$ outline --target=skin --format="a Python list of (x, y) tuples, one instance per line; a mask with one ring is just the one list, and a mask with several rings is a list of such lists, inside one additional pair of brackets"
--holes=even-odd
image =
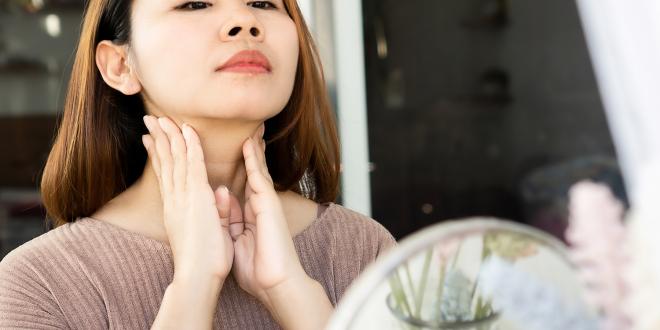
[[(288, 15), (281, 0), (270, 3), (239, 0), (215, 0), (192, 4), (177, 0), (133, 0), (132, 29), (130, 45), (116, 45), (107, 40), (97, 44), (96, 64), (106, 84), (127, 95), (141, 94), (148, 114), (144, 119), (150, 133), (142, 138), (149, 157), (141, 179), (91, 216), (171, 244), (175, 267), (174, 280), (167, 290), (153, 328), (185, 327), (210, 329), (222, 285), (231, 270), (241, 288), (258, 299), (283, 328), (322, 328), (333, 309), (322, 286), (306, 274), (299, 261), (291, 237), (301, 231), (315, 218), (317, 204), (292, 192), (276, 192), (265, 161), (264, 122), (282, 111), (292, 93), (299, 48), (295, 24)], [(261, 51), (269, 60), (272, 70), (264, 74), (255, 74), (215, 71), (218, 67), (237, 52), (246, 49)]]

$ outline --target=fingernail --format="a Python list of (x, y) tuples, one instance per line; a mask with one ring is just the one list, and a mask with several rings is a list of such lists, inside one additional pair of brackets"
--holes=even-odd
[(229, 192), (228, 188), (224, 185), (221, 185), (219, 189), (220, 193), (220, 197), (221, 195), (223, 199), (229, 199)]
[(146, 127), (150, 130), (151, 130), (151, 125), (149, 120), (149, 116), (147, 115), (146, 114), (143, 118), (143, 120), (145, 124)]
[(149, 149), (149, 142), (147, 138), (147, 135), (142, 135), (142, 140), (143, 144), (146, 149)]

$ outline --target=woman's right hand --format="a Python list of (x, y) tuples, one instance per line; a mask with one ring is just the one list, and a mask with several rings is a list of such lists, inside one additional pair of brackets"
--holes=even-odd
[(230, 202), (229, 191), (223, 185), (214, 192), (208, 181), (203, 152), (199, 138), (194, 129), (187, 124), (183, 124), (181, 129), (165, 116), (158, 119), (152, 116), (145, 116), (144, 121), (150, 133), (143, 136), (143, 142), (148, 153), (148, 157), (158, 180), (163, 206), (163, 219), (174, 261), (174, 283), (179, 282), (188, 284), (217, 283), (214, 288), (219, 291), (232, 267), (234, 253), (232, 239), (229, 232)]

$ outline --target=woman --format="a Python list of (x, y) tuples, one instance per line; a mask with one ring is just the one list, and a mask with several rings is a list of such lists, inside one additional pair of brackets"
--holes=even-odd
[[(0, 264), (0, 328), (71, 328), (82, 329), (119, 328), (287, 328), (316, 329), (322, 327), (349, 284), (375, 257), (396, 243), (388, 231), (373, 220), (334, 203), (338, 190), (338, 141), (316, 50), (295, 1), (209, 0), (201, 3), (178, 0), (90, 0), (87, 6), (61, 124), (42, 177), (42, 198), (56, 228), (11, 252)], [(314, 190), (306, 197), (299, 184), (310, 183)]]

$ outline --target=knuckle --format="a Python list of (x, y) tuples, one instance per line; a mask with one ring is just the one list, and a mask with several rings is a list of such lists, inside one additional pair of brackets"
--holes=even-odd
[(176, 163), (178, 163), (185, 159), (182, 154), (177, 152), (172, 155), (173, 161)]

